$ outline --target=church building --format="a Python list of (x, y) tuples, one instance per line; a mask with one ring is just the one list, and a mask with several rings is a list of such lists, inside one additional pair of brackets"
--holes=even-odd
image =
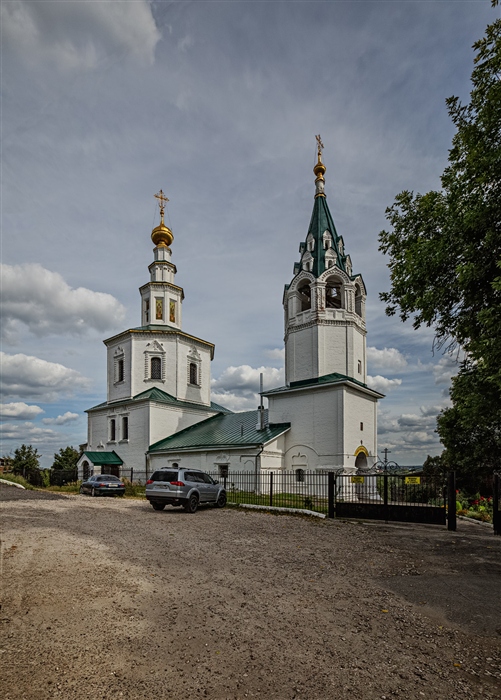
[(371, 467), (377, 459), (377, 401), (384, 396), (366, 386), (366, 360), (365, 287), (361, 274), (353, 274), (351, 258), (345, 253), (343, 237), (338, 236), (326, 199), (321, 144), (319, 137), (313, 211), (305, 241), (299, 247), (300, 261), (294, 265), (292, 281), (285, 286), (283, 299), (285, 335), (285, 386), (261, 393), (268, 401), (268, 409), (234, 413), (210, 401), (210, 364), (214, 354), (214, 345), (182, 330), (183, 289), (175, 284), (176, 267), (171, 261), (173, 233), (164, 223), (165, 198), (161, 189), (158, 195), (161, 222), (152, 232), (154, 259), (149, 268), (150, 280), (140, 288), (141, 306), (141, 325), (107, 339), (107, 400), (88, 410), (88, 432), (86, 448), (78, 463), (79, 479), (100, 472), (145, 481), (155, 469), (177, 465), (201, 469), (227, 476), (234, 472), (274, 472), (294, 470), (343, 470), (348, 474)]

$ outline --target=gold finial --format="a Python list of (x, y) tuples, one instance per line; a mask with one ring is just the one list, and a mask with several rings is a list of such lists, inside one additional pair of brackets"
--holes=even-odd
[(320, 134), (315, 136), (317, 143), (317, 152), (318, 156), (317, 161), (313, 169), (313, 171), (316, 176), (316, 192), (315, 197), (321, 196), (325, 197), (324, 190), (324, 175), (326, 171), (326, 167), (322, 162), (322, 151), (324, 147)]
[(173, 242), (174, 238), (171, 230), (165, 225), (164, 220), (165, 205), (169, 200), (163, 193), (161, 188), (159, 192), (153, 196), (159, 200), (158, 204), (160, 210), (161, 220), (160, 225), (154, 228), (151, 235), (152, 239), (156, 246), (168, 246)]
[(165, 205), (169, 200), (164, 194), (162, 190), (161, 188), (159, 192), (153, 196), (159, 200), (158, 205), (159, 205), (162, 222), (164, 217)]

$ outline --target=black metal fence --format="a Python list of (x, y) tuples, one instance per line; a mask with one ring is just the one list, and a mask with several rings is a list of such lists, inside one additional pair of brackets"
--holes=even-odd
[(388, 521), (403, 521), (442, 524), (446, 522), (446, 507), (447, 487), (444, 477), (405, 474), (371, 473), (350, 475), (331, 472), (319, 472), (298, 470), (285, 472), (231, 473), (225, 478), (215, 474), (211, 475), (225, 484), (229, 503), (264, 505), (262, 506), (293, 508), (323, 513), (330, 517), (378, 519)]
[(300, 509), (324, 513), (328, 513), (328, 473), (298, 470), (294, 472), (265, 472), (255, 473), (249, 472), (231, 473), (225, 478), (216, 473), (210, 475), (225, 485), (229, 503), (247, 504)]

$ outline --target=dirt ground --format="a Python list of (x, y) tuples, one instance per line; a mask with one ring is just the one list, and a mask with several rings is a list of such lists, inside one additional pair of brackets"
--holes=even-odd
[(172, 508), (157, 513), (144, 501), (50, 494), (0, 486), (3, 567), (0, 654), (0, 684), (3, 700), (163, 699), (206, 698), (215, 700), (249, 698), (335, 700), (501, 698), (501, 538), (478, 524), (460, 522), (456, 534), (439, 527), (329, 521), (232, 509), (200, 509), (194, 516)]

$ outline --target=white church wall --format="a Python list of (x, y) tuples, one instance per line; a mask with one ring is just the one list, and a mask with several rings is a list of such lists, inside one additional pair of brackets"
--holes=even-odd
[(344, 401), (345, 405), (344, 410), (345, 419), (344, 424), (344, 441), (348, 455), (348, 466), (355, 468), (355, 459), (354, 452), (359, 446), (363, 445), (369, 453), (368, 464), (369, 468), (377, 459), (377, 403), (376, 399), (348, 388), (345, 394)]
[[(132, 395), (131, 375), (132, 361), (132, 345), (130, 336), (128, 337), (123, 337), (107, 347), (107, 401), (115, 401), (130, 398)], [(123, 359), (123, 380), (118, 382), (117, 369), (117, 360)]]
[[(329, 468), (338, 468), (345, 465), (342, 428), (344, 407), (343, 400), (343, 387), (330, 386), (291, 392), (269, 396), (269, 419), (270, 423), (291, 422), (291, 428), (285, 435), (285, 451), (284, 468), (288, 470), (300, 467), (306, 469)], [(298, 453), (307, 459), (300, 466), (292, 459)]]
[[(208, 347), (181, 337), (178, 342), (178, 346), (177, 351), (179, 359), (177, 369), (177, 399), (206, 404), (210, 405), (210, 373), (211, 353)], [(194, 385), (189, 382), (189, 366), (191, 362), (197, 366), (197, 380), (198, 384)]]

